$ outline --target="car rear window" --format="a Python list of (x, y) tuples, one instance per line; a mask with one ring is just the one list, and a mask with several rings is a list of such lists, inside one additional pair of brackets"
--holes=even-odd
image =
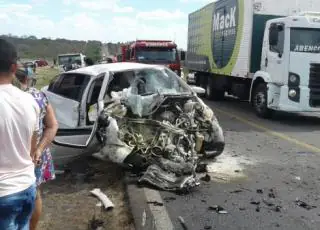
[(90, 80), (90, 76), (89, 75), (79, 74), (62, 74), (53, 79), (48, 88), (48, 92), (49, 91), (56, 94), (66, 98), (80, 102), (84, 91)]

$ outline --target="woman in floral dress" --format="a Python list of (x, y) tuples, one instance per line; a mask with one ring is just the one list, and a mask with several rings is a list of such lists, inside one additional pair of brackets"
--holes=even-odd
[(51, 153), (49, 147), (55, 136), (58, 128), (58, 125), (53, 109), (49, 103), (48, 99), (44, 93), (34, 88), (28, 86), (32, 78), (24, 69), (19, 69), (16, 74), (17, 81), (19, 79), (21, 89), (31, 94), (34, 98), (39, 106), (40, 110), (40, 116), (39, 123), (40, 131), (38, 135), (38, 143), (36, 153), (41, 155), (40, 162), (39, 161), (35, 168), (36, 182), (38, 188), (35, 209), (32, 216), (30, 223), (30, 230), (35, 230), (41, 215), (42, 209), (42, 201), (40, 191), (40, 185), (48, 181), (55, 179), (54, 168)]

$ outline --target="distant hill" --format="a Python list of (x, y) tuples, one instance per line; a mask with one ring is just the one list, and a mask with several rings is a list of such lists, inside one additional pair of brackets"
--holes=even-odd
[(14, 44), (18, 48), (19, 57), (23, 59), (29, 59), (44, 58), (49, 60), (53, 60), (59, 54), (77, 52), (81, 52), (85, 54), (95, 60), (95, 61), (101, 59), (103, 53), (107, 56), (111, 55), (115, 55), (120, 52), (120, 47), (122, 43), (107, 43), (103, 44), (102, 42), (92, 40), (87, 42), (79, 40), (57, 39), (42, 38), (40, 39), (34, 36), (21, 36), (21, 37), (9, 35), (0, 35), (0, 38), (3, 38)]

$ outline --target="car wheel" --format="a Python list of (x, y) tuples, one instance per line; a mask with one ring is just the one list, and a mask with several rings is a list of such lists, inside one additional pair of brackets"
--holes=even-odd
[(208, 159), (212, 159), (215, 158), (223, 153), (225, 147), (225, 143), (224, 142), (220, 142), (216, 143), (217, 142), (212, 142), (210, 143), (204, 143), (202, 151), (203, 153), (204, 158)]
[(252, 102), (254, 108), (257, 115), (258, 116), (264, 118), (268, 118), (272, 116), (272, 112), (274, 112), (268, 108), (267, 105), (268, 100), (267, 95), (267, 85), (264, 83), (259, 83), (255, 88), (254, 90)]
[(206, 95), (207, 99), (217, 101), (222, 100), (224, 99), (225, 91), (223, 90), (219, 90), (214, 88), (213, 85), (213, 81), (209, 79), (208, 78), (208, 82), (205, 89), (206, 89)]

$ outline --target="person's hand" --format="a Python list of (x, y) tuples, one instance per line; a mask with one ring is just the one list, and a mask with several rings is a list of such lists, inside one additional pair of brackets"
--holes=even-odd
[(34, 163), (36, 166), (40, 165), (41, 161), (41, 157), (42, 153), (38, 148), (34, 153), (33, 155), (33, 159), (32, 159)]

